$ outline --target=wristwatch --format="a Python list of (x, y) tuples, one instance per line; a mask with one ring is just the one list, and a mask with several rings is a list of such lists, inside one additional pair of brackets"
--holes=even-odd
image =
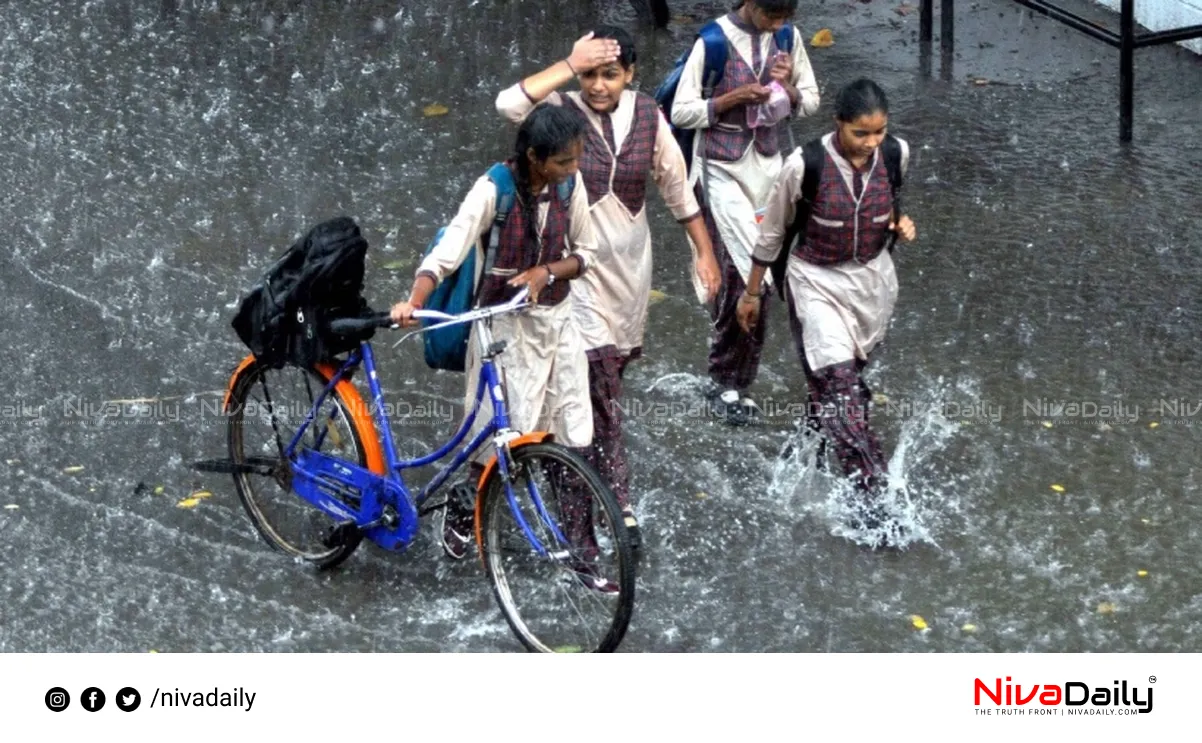
[(545, 286), (549, 287), (555, 283), (556, 277), (547, 264), (542, 265), (547, 271), (549, 277)]

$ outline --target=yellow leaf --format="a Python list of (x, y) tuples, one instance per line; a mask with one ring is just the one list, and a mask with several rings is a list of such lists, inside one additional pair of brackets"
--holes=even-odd
[(911, 615), (910, 619), (913, 627), (919, 630), (924, 630), (928, 628), (926, 621), (921, 616), (917, 615)]
[(1137, 571), (1137, 576), (1142, 578), (1147, 576), (1148, 575), (1148, 571), (1142, 569)]
[(883, 404), (888, 402), (888, 398), (885, 394), (881, 393), (874, 393), (871, 400), (875, 403), (879, 403)]
[(1154, 429), (1158, 427), (1159, 423), (1154, 421), (1154, 422), (1149, 423), (1149, 427), (1150, 429)]
[(708, 497), (708, 494), (704, 492), (700, 492), (696, 493), (695, 497), (699, 499), (704, 499)]
[(651, 289), (649, 292), (649, 304), (655, 304), (661, 302), (667, 298), (667, 296), (662, 290)]
[(189, 509), (193, 508), (200, 503), (200, 498), (187, 498), (176, 503), (178, 508), (185, 508)]
[(151, 649), (147, 652), (154, 654), (157, 654), (159, 651), (155, 649)]
[(211, 497), (212, 493), (206, 490), (198, 490), (191, 494), (190, 498), (201, 499)]
[(1065, 488), (1061, 485), (1057, 484), (1051, 484), (1051, 489), (1056, 492), (1061, 493), (1065, 492)]
[(448, 107), (442, 104), (435, 103), (425, 106), (422, 110), (423, 116), (430, 117), (442, 116), (449, 113)]
[(340, 434), (336, 427), (333, 419), (328, 419), (326, 425), (328, 441), (335, 450), (342, 448), (343, 442)]
[(1049, 421), (1043, 421), (1042, 423), (1043, 427), (1051, 429), (1054, 425)]
[(1105, 615), (1113, 614), (1116, 610), (1116, 605), (1111, 602), (1102, 602), (1097, 605), (1096, 609), (1097, 613)]
[(154, 490), (154, 495), (159, 495), (163, 493), (164, 491), (164, 487), (162, 486), (157, 486)]
[(400, 270), (404, 269), (409, 265), (408, 261), (399, 260), (397, 261), (392, 261), (383, 265), (382, 268), (389, 270)]
[(834, 45), (833, 33), (828, 29), (824, 28), (815, 33), (811, 40), (811, 46), (817, 48), (825, 48)]
[(977, 628), (974, 624), (970, 623), (966, 623), (961, 628), (963, 632), (967, 633), (971, 633), (975, 632)]
[(85, 467), (81, 466), (69, 466), (62, 471), (67, 474), (75, 474), (83, 471)]

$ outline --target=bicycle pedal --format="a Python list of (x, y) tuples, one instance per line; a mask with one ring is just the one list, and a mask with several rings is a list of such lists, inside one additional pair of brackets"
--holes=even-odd
[(325, 547), (332, 549), (345, 546), (355, 542), (357, 537), (361, 538), (360, 531), (354, 522), (347, 521), (339, 524), (331, 528), (323, 539), (323, 543)]

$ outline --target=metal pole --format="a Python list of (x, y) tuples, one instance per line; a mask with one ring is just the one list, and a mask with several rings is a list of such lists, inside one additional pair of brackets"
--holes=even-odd
[(1121, 0), (1120, 53), (1120, 142), (1125, 143), (1131, 142), (1133, 133), (1133, 90), (1134, 86), (1133, 69), (1135, 42), (1134, 0)]
[(933, 31), (933, 0), (921, 0), (920, 11), (920, 42), (928, 44), (932, 41)]
[(953, 48), (954, 36), (954, 0), (941, 0), (941, 50), (945, 53), (950, 54)]
[(954, 0), (941, 0), (941, 76), (943, 80), (950, 81), (952, 77), (954, 38)]

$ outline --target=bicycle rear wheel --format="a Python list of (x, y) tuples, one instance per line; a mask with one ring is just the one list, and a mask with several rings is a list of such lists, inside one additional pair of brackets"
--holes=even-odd
[[(290, 365), (276, 369), (254, 362), (242, 369), (233, 383), (227, 410), (229, 453), (234, 465), (250, 465), (239, 468), (234, 477), (237, 494), (256, 529), (272, 547), (324, 569), (336, 566), (352, 554), (363, 537), (358, 531), (338, 532), (338, 539), (331, 539), (336, 521), (292, 491), (292, 463), (282, 455), (332, 375), (332, 369), (305, 369)], [(298, 445), (368, 467), (365, 436), (374, 436), (374, 431), (363, 435), (342, 390), (336, 387), (327, 397)]]
[[(493, 470), (483, 490), (477, 527), (482, 557), (495, 596), (511, 628), (529, 650), (544, 652), (610, 652), (622, 641), (632, 614), (635, 584), (634, 556), (616, 498), (584, 459), (560, 445), (546, 442), (520, 446), (510, 453), (511, 490), (517, 509), (512, 507), (498, 468)], [(520, 525), (518, 513), (545, 551), (541, 555)]]

